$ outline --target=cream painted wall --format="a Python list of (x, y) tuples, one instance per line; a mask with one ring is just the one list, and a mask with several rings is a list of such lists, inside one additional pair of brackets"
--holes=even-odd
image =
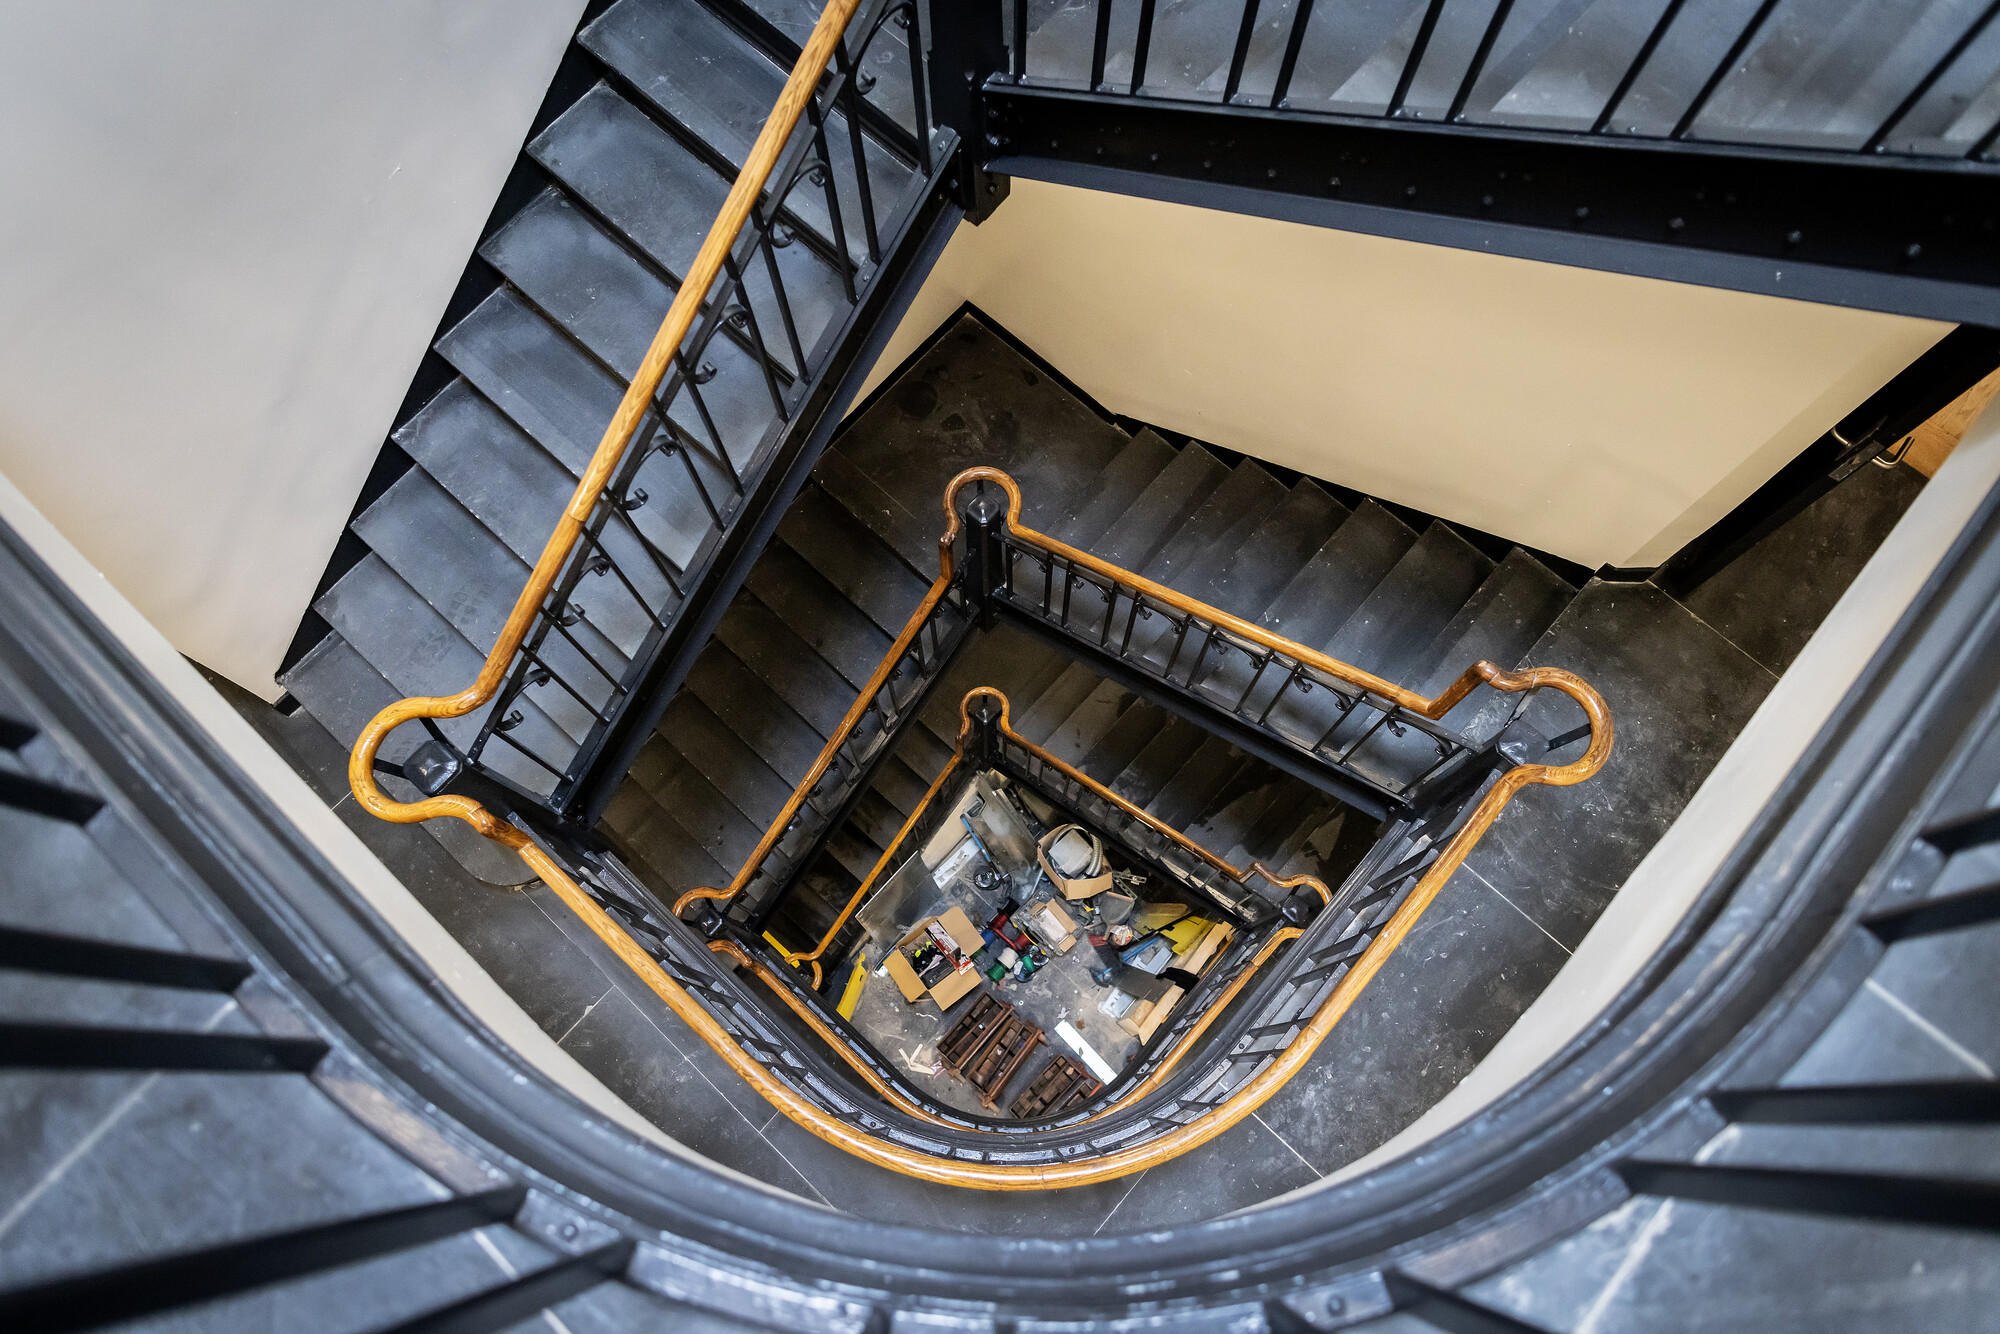
[(238, 0), (71, 0), (0, 5), (0, 311), (0, 468), (181, 652), (270, 699), (275, 671), (578, 19), (584, 0), (352, 0), (316, 6)]
[(1712, 523), (1949, 329), (1945, 324), (1623, 276), (1017, 180), (1007, 201), (982, 227), (961, 226), (876, 368), (891, 370), (964, 300), (975, 302), (1111, 410), (1596, 566), (1653, 566)]

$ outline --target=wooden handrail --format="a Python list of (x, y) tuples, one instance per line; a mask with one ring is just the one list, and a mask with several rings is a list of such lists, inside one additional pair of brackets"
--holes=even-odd
[(523, 836), (471, 798), (445, 794), (410, 803), (396, 802), (375, 781), (374, 762), (379, 748), (393, 728), (417, 718), (453, 718), (469, 713), (493, 697), (605, 488), (612, 477), (695, 320), (836, 49), (860, 0), (829, 0), (683, 281), (658, 331), (474, 682), (456, 695), (406, 698), (386, 707), (368, 723), (352, 749), (347, 773), (357, 801), (376, 817), (404, 824), (442, 816), (464, 819), (485, 836), (519, 850)]

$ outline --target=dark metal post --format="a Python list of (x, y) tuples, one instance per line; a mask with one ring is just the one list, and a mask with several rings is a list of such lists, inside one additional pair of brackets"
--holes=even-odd
[(974, 494), (961, 508), (965, 538), (963, 593), (970, 603), (982, 630), (990, 630), (995, 622), (994, 591), (1001, 581), (1000, 573), (1005, 556), (1001, 536), (1005, 523), (1004, 501), (1000, 493), (983, 482), (975, 484)]
[(1008, 70), (1008, 52), (1003, 38), (1003, 0), (952, 0), (931, 6), (931, 58), (929, 64), (932, 110), (936, 124), (953, 130), (958, 138), (958, 168), (948, 185), (969, 221), (980, 223), (1005, 199), (1008, 189), (1007, 178), (986, 172), (980, 166), (1000, 145), (1002, 137), (989, 131), (983, 92), (987, 79)]
[(980, 695), (971, 707), (973, 733), (965, 759), (973, 769), (981, 771), (998, 766), (1001, 757), (998, 727), (1001, 711), (998, 701), (992, 695)]

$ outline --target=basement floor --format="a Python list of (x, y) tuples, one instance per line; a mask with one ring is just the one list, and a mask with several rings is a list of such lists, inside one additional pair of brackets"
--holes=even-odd
[[(1923, 483), (1919, 475), (1866, 467), (1682, 603), (1650, 584), (1588, 583), (1527, 656), (1578, 671), (1604, 692), (1618, 717), (1618, 747), (1603, 773), (1580, 788), (1532, 788), (1515, 801), (1302, 1074), (1257, 1113), (1199, 1150), (1128, 1179), (1053, 1193), (989, 1194), (926, 1186), (833, 1150), (773, 1112), (540, 886), (500, 889), (474, 879), (425, 831), (370, 819), (346, 794), (344, 747), (302, 711), (286, 717), (223, 682), (222, 690), (549, 1035), (619, 1096), (695, 1150), (778, 1189), (858, 1215), (940, 1228), (1053, 1237), (1154, 1229), (1228, 1213), (1310, 1184), (1382, 1143), (1459, 1083), (1557, 972), (1624, 879), (1671, 822)], [(962, 450), (1004, 447), (971, 396), (937, 407)], [(977, 356), (1023, 361), (996, 341)]]

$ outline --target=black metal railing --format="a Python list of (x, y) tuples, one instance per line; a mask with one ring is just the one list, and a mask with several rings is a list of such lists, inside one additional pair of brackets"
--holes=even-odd
[(1005, 78), (1016, 85), (1253, 108), (1569, 131), (1584, 135), (1708, 141), (1991, 161), (2000, 137), (2000, 109), (1979, 96), (1995, 76), (2000, 44), (1990, 41), (1996, 7), (1942, 2), (1927, 7), (1844, 11), (1838, 23), (1820, 7), (1755, 0), (1697, 7), (1674, 0), (1616, 20), (1556, 22), (1544, 6), (1424, 0), (1356, 7), (1297, 0), (1254, 0), (1174, 7), (1146, 0), (1097, 0), (1041, 13), (1023, 2), (1011, 5)]
[[(591, 512), (571, 557), (536, 616), (504, 683), (463, 754), (474, 770), (559, 815), (569, 810), (620, 720), (638, 701), (683, 604), (711, 577), (718, 552), (800, 419), (842, 339), (855, 334), (842, 323), (885, 273), (885, 250), (923, 203), (952, 140), (931, 123), (916, 0), (871, 0), (855, 18), (723, 266), (724, 271), (655, 395), (617, 472)], [(859, 68), (892, 32), (907, 50), (912, 96), (901, 124), (864, 97), (873, 83)], [(751, 381), (760, 407), (714, 400), (717, 376), (734, 373)], [(521, 726), (537, 713), (555, 726)]]

